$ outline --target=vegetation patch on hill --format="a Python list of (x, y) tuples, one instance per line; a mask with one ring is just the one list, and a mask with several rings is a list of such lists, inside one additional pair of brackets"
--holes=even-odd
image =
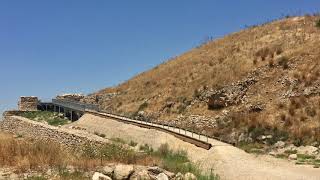
[(49, 124), (50, 125), (55, 126), (64, 125), (70, 123), (70, 121), (69, 120), (64, 118), (63, 115), (59, 115), (58, 113), (47, 111), (30, 111), (28, 112), (24, 112), (20, 113), (20, 116), (27, 118), (31, 120), (37, 121), (40, 122), (45, 122)]

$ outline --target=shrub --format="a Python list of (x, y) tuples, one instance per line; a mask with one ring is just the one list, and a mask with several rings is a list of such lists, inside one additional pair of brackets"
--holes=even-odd
[(254, 54), (258, 57), (261, 57), (262, 62), (263, 61), (271, 54), (273, 54), (271, 50), (269, 49), (271, 48), (265, 47), (260, 49)]
[(169, 146), (166, 142), (165, 144), (160, 145), (159, 149), (158, 150), (159, 154), (162, 156), (166, 156), (170, 153)]
[(151, 154), (153, 152), (153, 148), (148, 145), (149, 144), (143, 144), (145, 145), (141, 145), (139, 148), (139, 150), (143, 151), (148, 154)]
[(316, 27), (320, 28), (320, 18), (318, 21), (317, 19), (316, 26)]
[(64, 180), (70, 180), (74, 179), (81, 180), (85, 180), (89, 178), (85, 176), (85, 173), (79, 171), (71, 172), (67, 171), (69, 170), (63, 170), (59, 172), (59, 179)]
[(250, 134), (251, 132), (251, 136), (255, 141), (259, 136), (264, 135), (265, 131), (265, 129), (261, 127), (250, 127), (248, 131), (249, 131)]
[(274, 67), (274, 60), (272, 58), (270, 61), (269, 59), (269, 64), (268, 64), (270, 68)]
[(147, 108), (148, 107), (148, 103), (146, 102), (143, 103), (139, 106), (138, 111), (141, 111)]
[(120, 144), (116, 144), (112, 143), (114, 144), (107, 144), (102, 147), (101, 148), (99, 154), (101, 158), (110, 161), (115, 161), (123, 163), (130, 164), (136, 163), (136, 162), (138, 158), (137, 154), (132, 150), (127, 148), (124, 146)]
[(137, 146), (138, 143), (135, 142), (131, 140), (129, 144), (129, 145), (133, 147)]
[(219, 179), (219, 177), (211, 172), (210, 174), (203, 174), (199, 168), (198, 167), (198, 166), (190, 162), (190, 160), (188, 159), (186, 151), (176, 151), (170, 150), (168, 144), (162, 144), (157, 151), (153, 153), (156, 156), (160, 157), (162, 160), (162, 165), (164, 169), (177, 173), (179, 172), (182, 173), (192, 172), (199, 180), (212, 180)]
[(281, 67), (282, 66), (283, 69), (288, 69), (289, 68), (288, 59), (288, 58), (284, 56), (278, 59), (278, 63)]

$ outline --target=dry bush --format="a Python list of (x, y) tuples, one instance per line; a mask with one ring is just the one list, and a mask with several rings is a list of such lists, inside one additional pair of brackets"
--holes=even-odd
[(278, 59), (277, 60), (279, 65), (282, 66), (283, 69), (288, 69), (289, 67), (289, 61), (287, 57), (285, 56), (283, 56)]
[[(43, 141), (19, 137), (15, 138), (10, 134), (5, 134), (0, 132), (0, 167), (14, 167), (20, 172), (25, 172), (30, 170), (45, 171), (49, 168), (54, 168), (61, 170), (70, 165), (81, 171), (87, 171), (94, 170), (98, 167), (108, 163), (116, 163), (135, 164), (152, 166), (161, 164), (163, 158), (148, 154), (137, 153), (123, 144), (119, 143), (107, 144), (97, 147), (89, 145), (85, 145), (82, 147), (82, 151), (76, 152), (71, 152), (64, 150), (62, 146), (53, 142)], [(161, 146), (165, 148), (165, 145)]]
[(66, 165), (69, 154), (64, 151), (61, 148), (58, 144), (52, 143), (48, 143), (40, 141), (27, 141), (23, 139), (16, 139), (9, 135), (5, 134), (0, 134), (0, 166), (15, 166), (19, 167), (19, 169), (23, 170), (32, 169), (36, 169), (39, 167), (47, 167), (47, 166), (51, 167), (62, 166)]
[(260, 57), (263, 62), (269, 55), (270, 57), (272, 53), (273, 55), (273, 53), (269, 47), (265, 47), (260, 49), (255, 53), (256, 58), (257, 57)]
[(320, 28), (320, 19), (316, 21), (316, 27)]

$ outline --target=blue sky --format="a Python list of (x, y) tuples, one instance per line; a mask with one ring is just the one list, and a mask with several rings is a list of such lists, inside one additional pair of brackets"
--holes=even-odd
[(117, 85), (140, 72), (144, 71), (172, 57), (180, 54), (196, 46), (208, 36), (217, 37), (242, 29), (247, 25), (259, 24), (288, 14), (301, 15), (301, 14), (319, 12), (320, 6), (320, 1), (276, 0), (244, 0), (240, 1), (228, 0), (224, 1), (204, 0), (120, 0), (0, 0), (0, 110), (15, 108), (19, 96), (23, 95), (27, 96), (31, 95), (38, 96), (42, 99), (47, 100), (58, 94), (71, 92), (90, 93), (105, 87)]

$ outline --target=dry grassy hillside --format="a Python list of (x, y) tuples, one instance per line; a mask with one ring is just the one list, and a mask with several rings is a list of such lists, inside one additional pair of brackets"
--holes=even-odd
[(84, 101), (99, 104), (101, 108), (117, 113), (169, 123), (193, 129), (212, 136), (219, 136), (233, 142), (248, 140), (258, 140), (261, 135), (273, 135), (271, 142), (281, 139), (293, 141), (297, 143), (311, 143), (320, 139), (320, 37), (319, 16), (306, 16), (302, 17), (294, 17), (276, 21), (231, 34), (223, 38), (208, 42), (180, 56), (166, 62), (150, 70), (139, 75), (116, 87), (104, 89), (85, 98)]

